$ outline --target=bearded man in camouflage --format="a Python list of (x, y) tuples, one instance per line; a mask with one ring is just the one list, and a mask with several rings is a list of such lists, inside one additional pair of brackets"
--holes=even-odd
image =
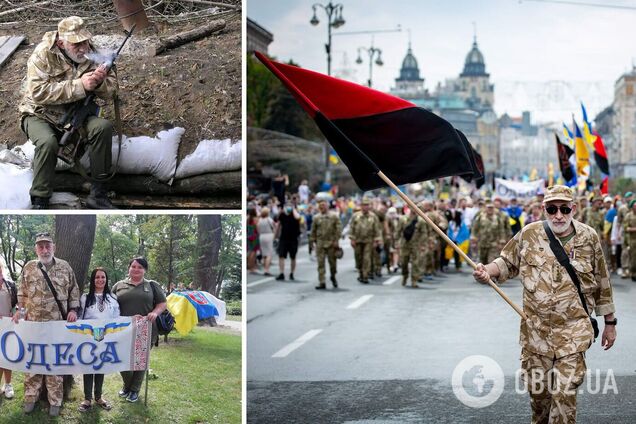
[[(532, 423), (574, 423), (576, 419), (576, 389), (583, 381), (586, 372), (585, 353), (594, 341), (593, 327), (580, 299), (577, 289), (565, 268), (558, 262), (550, 247), (548, 236), (543, 226), (543, 221), (539, 221), (526, 226), (507, 243), (499, 257), (487, 265), (479, 264), (473, 274), (477, 281), (486, 282), (490, 277), (501, 282), (520, 274), (523, 287), (523, 307), (528, 319), (521, 323), (520, 336), (522, 369), (531, 399)], [(589, 311), (595, 310), (596, 316), (604, 316), (605, 324), (601, 343), (605, 350), (611, 348), (616, 338), (613, 297), (607, 267), (598, 236), (592, 228), (573, 219), (576, 208), (571, 190), (564, 186), (552, 186), (546, 191), (543, 207), (549, 227), (563, 246), (578, 277)]]
[[(36, 236), (35, 251), (38, 259), (27, 262), (23, 267), (19, 282), (18, 293), (18, 307), (26, 309), (26, 317), (21, 317), (16, 313), (13, 317), (13, 321), (18, 324), (19, 318), (23, 318), (29, 321), (43, 322), (63, 319), (63, 315), (44, 275), (48, 276), (55, 291), (60, 304), (67, 316), (67, 322), (73, 322), (77, 320), (77, 311), (80, 305), (79, 300), (79, 290), (74, 272), (70, 265), (64, 260), (54, 257), (55, 245), (49, 233), (41, 233)], [(25, 373), (24, 382), (24, 394), (25, 398), (24, 411), (29, 414), (33, 411), (43, 385), (46, 385), (50, 407), (48, 412), (52, 416), (58, 416), (63, 399), (63, 377), (59, 375), (48, 375)]]
[[(64, 124), (60, 121), (75, 102), (85, 99), (91, 91), (101, 98), (112, 98), (118, 89), (114, 68), (108, 69), (89, 60), (85, 55), (94, 50), (90, 42), (92, 35), (84, 27), (83, 18), (72, 16), (59, 22), (57, 31), (47, 32), (28, 60), (26, 82), (23, 88), (23, 97), (19, 107), (21, 118), (21, 128), (35, 145), (35, 155), (33, 161), (34, 178), (30, 192), (33, 209), (48, 209), (58, 150), (58, 142), (64, 131)], [(89, 116), (80, 132), (87, 141), (91, 167), (91, 177), (98, 180), (108, 176), (111, 166), (111, 152), (113, 127), (110, 122), (96, 116)], [(113, 207), (106, 194), (107, 190), (104, 182), (93, 182), (86, 203), (88, 207), (95, 209), (112, 209)]]

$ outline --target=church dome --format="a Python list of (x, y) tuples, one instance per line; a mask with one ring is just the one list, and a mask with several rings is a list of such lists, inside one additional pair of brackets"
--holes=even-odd
[(463, 77), (468, 76), (489, 76), (485, 71), (485, 63), (483, 55), (479, 49), (475, 38), (471, 49), (468, 54), (467, 54), (463, 71), (463, 72), (459, 75)]
[(395, 80), (397, 81), (424, 81), (420, 77), (418, 64), (416, 59), (412, 52), (411, 46), (409, 42), (409, 47), (406, 55), (403, 60), (401, 69), (400, 70), (400, 77)]

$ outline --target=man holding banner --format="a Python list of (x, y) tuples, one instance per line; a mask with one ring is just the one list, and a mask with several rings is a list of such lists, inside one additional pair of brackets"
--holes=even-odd
[[(79, 290), (74, 272), (70, 265), (65, 261), (54, 257), (55, 245), (49, 233), (41, 233), (36, 235), (35, 250), (38, 259), (30, 261), (23, 268), (18, 291), (18, 301), (19, 311), (26, 311), (26, 317), (19, 313), (14, 314), (13, 320), (16, 324), (21, 319), (41, 322), (59, 320), (76, 321), (79, 305)], [(50, 407), (49, 412), (51, 416), (59, 415), (63, 397), (63, 377), (59, 375), (49, 375), (25, 373), (25, 398), (24, 411), (28, 413), (32, 412), (39, 397), (42, 386), (46, 385)]]

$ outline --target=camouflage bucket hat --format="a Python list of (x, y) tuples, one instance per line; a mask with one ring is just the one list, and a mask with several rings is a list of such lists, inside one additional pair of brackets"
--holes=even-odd
[(40, 242), (49, 242), (53, 243), (53, 239), (52, 238), (48, 232), (43, 232), (45, 233), (40, 233), (36, 234), (36, 238), (35, 242), (36, 244)]
[(561, 185), (556, 185), (549, 187), (546, 191), (544, 198), (543, 203), (546, 203), (557, 200), (571, 202), (573, 201), (573, 195), (572, 191), (569, 187)]
[(93, 36), (89, 31), (84, 28), (84, 21), (82, 18), (75, 16), (71, 16), (60, 21), (58, 25), (58, 35), (59, 39), (67, 41), (71, 43), (79, 43), (89, 39)]

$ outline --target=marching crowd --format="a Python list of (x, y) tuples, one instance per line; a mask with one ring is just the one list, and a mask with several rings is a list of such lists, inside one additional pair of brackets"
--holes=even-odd
[[(459, 271), (464, 261), (461, 255), (448, 244), (444, 238), (396, 196), (358, 197), (344, 196), (335, 198), (328, 193), (311, 194), (304, 180), (295, 193), (270, 196), (250, 196), (248, 200), (247, 237), (248, 271), (256, 273), (260, 262), (264, 276), (273, 276), (270, 269), (273, 256), (279, 257), (277, 280), (285, 280), (285, 260), (289, 256), (291, 263), (288, 278), (294, 281), (295, 261), (300, 241), (307, 241), (310, 254), (315, 252), (318, 265), (318, 289), (326, 288), (326, 258), (329, 265), (331, 284), (336, 287), (337, 258), (342, 255), (341, 244), (347, 237), (354, 250), (359, 282), (365, 284), (384, 272), (388, 274), (402, 272), (402, 285), (416, 287), (420, 281), (431, 280), (452, 268)], [(486, 264), (493, 261), (508, 241), (526, 225), (544, 219), (543, 195), (520, 199), (494, 196), (487, 198), (472, 196), (451, 195), (447, 193), (434, 199), (424, 199), (417, 205), (437, 227), (442, 231), (467, 255), (477, 262)], [(576, 200), (577, 208), (573, 218), (592, 227), (599, 237), (610, 272), (636, 281), (636, 235), (630, 238), (630, 233), (636, 233), (636, 198), (632, 192), (604, 197), (599, 192), (580, 193)]]

